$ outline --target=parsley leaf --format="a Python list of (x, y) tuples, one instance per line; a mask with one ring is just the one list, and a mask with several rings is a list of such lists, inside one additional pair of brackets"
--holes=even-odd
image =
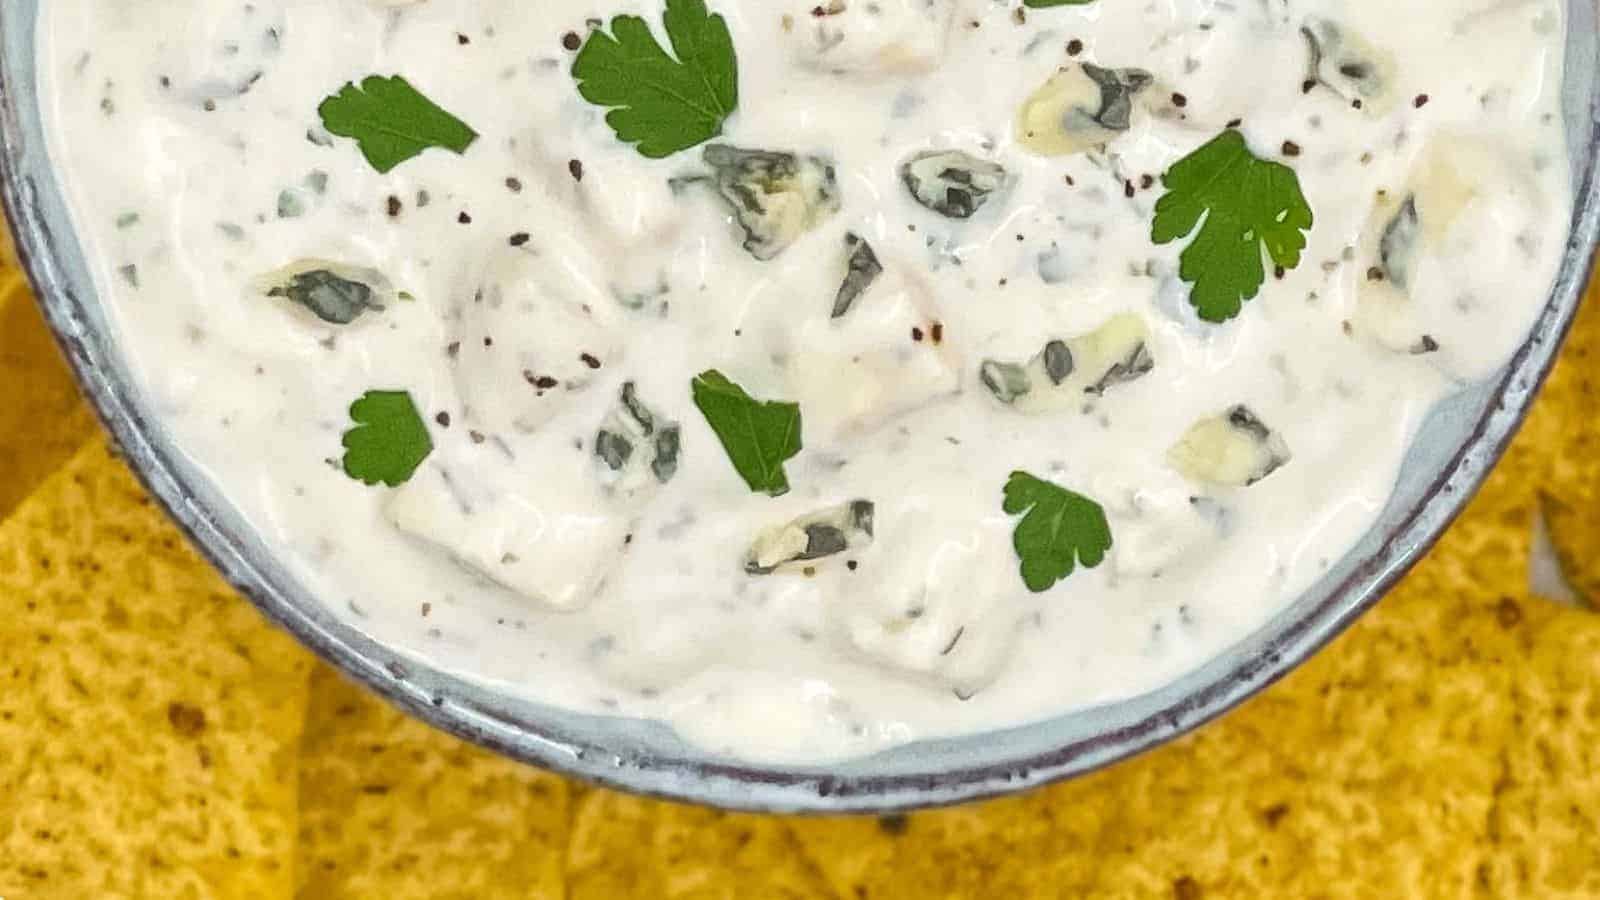
[(346, 474), (369, 485), (380, 483), (393, 487), (405, 483), (434, 449), (431, 437), (409, 393), (404, 391), (373, 391), (367, 392), (352, 404), (349, 414), (355, 425), (344, 433), (342, 441), (344, 447), (343, 468)]
[(1254, 157), (1240, 132), (1230, 128), (1171, 167), (1161, 180), (1168, 191), (1157, 203), (1150, 237), (1159, 245), (1190, 234), (1205, 214), (1205, 221), (1180, 258), (1180, 278), (1193, 286), (1189, 300), (1204, 321), (1223, 322), (1239, 314), (1243, 301), (1255, 297), (1265, 279), (1260, 247), (1264, 245), (1274, 264), (1288, 270), (1297, 266), (1307, 241), (1302, 233), (1312, 227), (1314, 217), (1291, 167)]
[(802, 422), (798, 403), (756, 400), (716, 370), (708, 370), (695, 377), (691, 385), (694, 402), (718, 437), (736, 470), (752, 490), (776, 496), (788, 492), (789, 486), (782, 463), (800, 451)]
[(1023, 6), (1031, 8), (1045, 8), (1069, 5), (1086, 5), (1094, 0), (1023, 0)]
[(574, 61), (572, 72), (583, 99), (610, 109), (605, 119), (622, 142), (633, 144), (644, 157), (660, 159), (721, 135), (723, 122), (738, 105), (737, 60), (729, 31), (722, 15), (709, 13), (703, 0), (667, 0), (663, 20), (676, 60), (661, 47), (643, 18), (624, 14), (611, 19), (611, 33), (593, 29)]
[(325, 99), (318, 107), (318, 113), (326, 130), (334, 135), (356, 139), (365, 158), (379, 173), (385, 173), (431, 147), (440, 147), (462, 155), (478, 136), (474, 130), (420, 93), (402, 77), (369, 76), (358, 86), (349, 82), (337, 93)]
[(1031, 592), (1043, 592), (1072, 573), (1077, 563), (1091, 569), (1099, 564), (1112, 544), (1112, 536), (1101, 505), (1088, 498), (1022, 471), (1013, 471), (1004, 488), (1003, 511), (1010, 515), (1023, 515), (1013, 534), (1013, 545), (1021, 563), (1020, 570), (1023, 581)]

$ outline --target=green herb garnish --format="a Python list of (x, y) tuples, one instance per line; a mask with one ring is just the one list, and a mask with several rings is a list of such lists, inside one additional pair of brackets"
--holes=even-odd
[(752, 490), (777, 496), (787, 492), (789, 487), (782, 463), (800, 452), (802, 423), (798, 403), (756, 400), (716, 370), (708, 370), (695, 377), (691, 385), (694, 402), (716, 434), (736, 470)]
[(368, 485), (382, 483), (391, 487), (405, 483), (433, 450), (433, 442), (409, 392), (374, 390), (367, 392), (351, 405), (349, 415), (355, 425), (344, 433), (342, 441), (344, 447), (343, 468), (346, 474)]
[(1287, 270), (1297, 266), (1307, 241), (1302, 233), (1312, 227), (1313, 216), (1294, 171), (1286, 165), (1255, 158), (1239, 131), (1229, 129), (1172, 166), (1161, 180), (1168, 191), (1157, 203), (1150, 237), (1160, 245), (1191, 234), (1204, 213), (1205, 221), (1180, 258), (1180, 278), (1193, 286), (1189, 300), (1203, 320), (1222, 323), (1238, 314), (1244, 301), (1255, 297), (1265, 279), (1261, 250), (1262, 245), (1275, 265)]
[(1022, 516), (1013, 533), (1013, 545), (1021, 562), (1020, 570), (1023, 581), (1030, 591), (1043, 592), (1072, 573), (1079, 562), (1088, 569), (1099, 565), (1112, 543), (1112, 536), (1101, 505), (1088, 498), (1022, 471), (1013, 471), (1004, 488), (1003, 512)]
[(334, 135), (355, 139), (368, 162), (380, 173), (386, 173), (429, 148), (439, 147), (462, 155), (478, 136), (474, 130), (427, 98), (400, 76), (385, 77), (369, 76), (358, 85), (349, 82), (337, 93), (325, 99), (317, 109), (325, 129)]
[(1023, 6), (1030, 8), (1046, 8), (1071, 5), (1086, 5), (1094, 0), (1023, 0)]
[(631, 144), (646, 158), (663, 158), (721, 135), (723, 123), (738, 104), (737, 60), (727, 24), (720, 14), (710, 14), (703, 0), (666, 0), (663, 22), (676, 59), (661, 47), (643, 18), (623, 14), (611, 19), (610, 33), (598, 28), (590, 32), (571, 69), (583, 99), (610, 109), (605, 119), (621, 141)]

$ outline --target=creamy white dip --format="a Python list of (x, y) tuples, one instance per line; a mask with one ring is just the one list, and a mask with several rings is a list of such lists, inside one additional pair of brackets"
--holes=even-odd
[[(53, 149), (120, 340), (152, 408), (183, 447), (318, 595), (373, 635), (444, 667), (565, 708), (662, 719), (698, 745), (743, 758), (812, 761), (856, 755), (916, 739), (1007, 726), (1152, 690), (1217, 655), (1315, 580), (1375, 519), (1419, 421), (1440, 397), (1502, 365), (1543, 303), (1564, 242), (1571, 198), (1558, 101), (1564, 13), (1556, 0), (1113, 0), (1037, 9), (988, 0), (713, 0), (737, 47), (739, 106), (710, 144), (651, 160), (620, 140), (574, 84), (572, 46), (615, 14), (639, 14), (661, 35), (661, 0), (250, 0), (50, 0), (40, 28)], [(1177, 267), (1186, 240), (1154, 244), (1150, 224), (1168, 167), (1233, 126), (1258, 157), (1292, 166), (1316, 219), (1298, 267), (1273, 273), (1234, 319), (1201, 322)], [(480, 134), (463, 155), (433, 148), (382, 175), (317, 116), (322, 99), (371, 75), (398, 76)], [(1036, 593), (1024, 584), (1001, 489), (1019, 469), (1081, 494), (1102, 507), (1114, 541), (1105, 558)], [(691, 379), (714, 367), (757, 398), (799, 403), (805, 447), (785, 464), (790, 490), (775, 498), (748, 488), (690, 395)], [(740, 225), (708, 176), (713, 147), (784, 152), (832, 197), (782, 222), (776, 248)], [(409, 391), (435, 447), (403, 487), (368, 486), (340, 471), (351, 402), (371, 389)], [(930, 150), (968, 153), (994, 189), (963, 219), (914, 196), (902, 167)], [(335, 325), (269, 287), (317, 267), (369, 285), (382, 306)], [(618, 403), (626, 382), (660, 427), (679, 426), (670, 478), (640, 466), (663, 456)], [(880, 268), (840, 298), (841, 284), (862, 241)], [(1108, 70), (1132, 84), (1120, 114), (1095, 86)], [(628, 439), (630, 464), (596, 451), (605, 430)], [(1068, 129), (1074, 102), (1102, 116)]]

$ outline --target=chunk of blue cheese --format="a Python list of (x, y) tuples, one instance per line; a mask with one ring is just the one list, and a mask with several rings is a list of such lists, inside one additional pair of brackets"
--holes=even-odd
[(440, 547), (470, 571), (554, 610), (571, 610), (583, 606), (592, 598), (623, 550), (630, 519), (593, 476), (589, 459), (576, 459), (569, 453), (545, 460), (543, 477), (511, 485), (482, 477), (484, 466), (468, 462), (457, 466), (432, 459), (389, 499), (384, 513), (399, 530)]
[(1026, 415), (1084, 408), (1116, 386), (1134, 381), (1151, 371), (1156, 363), (1149, 349), (1149, 330), (1142, 316), (1126, 313), (1113, 316), (1093, 331), (1068, 339), (1052, 338), (1027, 362), (1010, 362), (992, 359), (984, 360), (979, 369), (980, 382), (996, 400)]
[(258, 292), (331, 325), (348, 326), (369, 312), (380, 312), (397, 299), (397, 294), (387, 278), (375, 269), (315, 257), (300, 259), (253, 279), (253, 286)]
[(945, 54), (955, 8), (953, 0), (785, 0), (782, 35), (794, 60), (802, 67), (825, 72), (863, 76), (889, 76), (930, 71), (938, 67)]
[(841, 207), (841, 196), (833, 163), (820, 157), (781, 151), (745, 149), (723, 144), (708, 145), (701, 156), (712, 171), (711, 179), (717, 192), (732, 212), (744, 235), (743, 248), (760, 261), (773, 260), (807, 232), (834, 216)]
[(836, 317), (837, 299), (818, 298), (817, 310), (793, 336), (784, 360), (787, 393), (804, 409), (807, 441), (821, 446), (882, 427), (886, 422), (954, 395), (961, 388), (963, 360), (955, 336), (944, 333), (939, 303), (932, 286), (917, 269), (885, 256), (877, 273)]
[(1123, 480), (1114, 487), (1097, 488), (1097, 495), (1106, 498), (1105, 509), (1115, 535), (1111, 556), (1114, 574), (1119, 578), (1157, 578), (1213, 556), (1219, 544), (1232, 530), (1233, 511), (1224, 501), (1197, 490), (1186, 477), (1168, 467), (1156, 466), (1142, 472), (1140, 481)]
[(676, 474), (679, 454), (678, 427), (644, 404), (630, 384), (625, 384), (615, 407), (599, 423), (589, 446), (573, 447), (559, 430), (551, 428), (518, 445), (519, 451), (539, 460), (539, 478), (529, 478), (516, 465), (508, 446), (494, 439), (455, 445), (438, 454), (390, 497), (384, 513), (399, 530), (439, 547), (466, 568), (541, 605), (558, 610), (578, 609), (591, 601), (622, 558), (638, 517), (660, 487)]
[(1015, 575), (1005, 522), (977, 522), (949, 516), (929, 517), (929, 510), (905, 507), (883, 524), (878, 544), (861, 560), (859, 569), (840, 585), (840, 594), (829, 605), (830, 634), (845, 652), (889, 669), (944, 687), (964, 701), (997, 679), (1011, 657), (1018, 638), (1021, 610), (1015, 605)]
[(761, 575), (800, 570), (852, 550), (859, 551), (873, 541), (875, 505), (870, 500), (856, 499), (798, 517), (768, 529), (758, 536), (746, 553), (744, 567), (746, 574)]
[(1017, 141), (1032, 152), (1046, 156), (1063, 156), (1082, 152), (1109, 142), (1130, 129), (1138, 96), (1155, 81), (1153, 74), (1138, 68), (1107, 68), (1088, 63), (1063, 66), (1024, 102), (1019, 111), (1014, 128)]
[(1308, 62), (1307, 81), (1324, 87), (1371, 115), (1381, 115), (1393, 107), (1397, 97), (1397, 64), (1392, 53), (1370, 42), (1358, 33), (1335, 21), (1315, 16), (1307, 18), (1300, 30), (1307, 46)]
[(1292, 454), (1282, 436), (1270, 428), (1247, 406), (1238, 404), (1219, 414), (1203, 418), (1194, 423), (1167, 452), (1169, 465), (1184, 475), (1197, 481), (1221, 486), (1244, 487), (1260, 482), (1290, 460)]
[(1353, 320), (1358, 332), (1390, 351), (1418, 356), (1455, 378), (1481, 377), (1502, 361), (1527, 330), (1527, 310), (1501, 301), (1537, 279), (1529, 272), (1538, 265), (1540, 224), (1555, 213), (1535, 182), (1520, 173), (1527, 167), (1500, 140), (1453, 132), (1437, 136), (1420, 152), (1404, 186), (1378, 197), (1356, 251), (1363, 264), (1355, 268), (1357, 307)]
[(492, 258), (481, 275), (455, 302), (451, 318), (457, 325), (449, 350), (456, 382), (470, 424), (495, 434), (530, 433), (571, 405), (593, 383), (601, 366), (621, 361), (621, 306), (600, 286), (606, 283), (604, 268), (573, 238), (551, 235), (548, 246), (508, 248)]

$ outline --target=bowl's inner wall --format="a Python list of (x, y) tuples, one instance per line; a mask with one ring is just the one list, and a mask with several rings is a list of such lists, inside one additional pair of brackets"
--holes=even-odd
[(504, 696), (397, 656), (327, 609), (284, 570), (216, 489), (176, 448), (145, 405), (111, 336), (46, 149), (35, 80), (35, 33), (40, 0), (0, 2), (0, 190), (47, 311), (87, 392), (122, 445), (131, 464), (212, 561), (263, 610), (325, 656), (430, 722), (515, 756), (631, 790), (742, 808), (834, 811), (884, 809), (960, 800), (1035, 784), (1091, 769), (1160, 742), (1223, 711), (1291, 667), (1340, 630), (1390, 585), (1446, 525), (1507, 442), (1549, 364), (1581, 293), (1596, 232), (1597, 204), (1594, 167), (1597, 138), (1596, 0), (1573, 0), (1564, 99), (1578, 201), (1573, 234), (1558, 286), (1529, 341), (1502, 373), (1445, 401), (1429, 418), (1403, 469), (1396, 493), (1372, 532), (1305, 594), (1212, 663), (1153, 694), (997, 733), (921, 743), (823, 769), (801, 767), (747, 768), (719, 760), (685, 744), (660, 724), (581, 715)]

